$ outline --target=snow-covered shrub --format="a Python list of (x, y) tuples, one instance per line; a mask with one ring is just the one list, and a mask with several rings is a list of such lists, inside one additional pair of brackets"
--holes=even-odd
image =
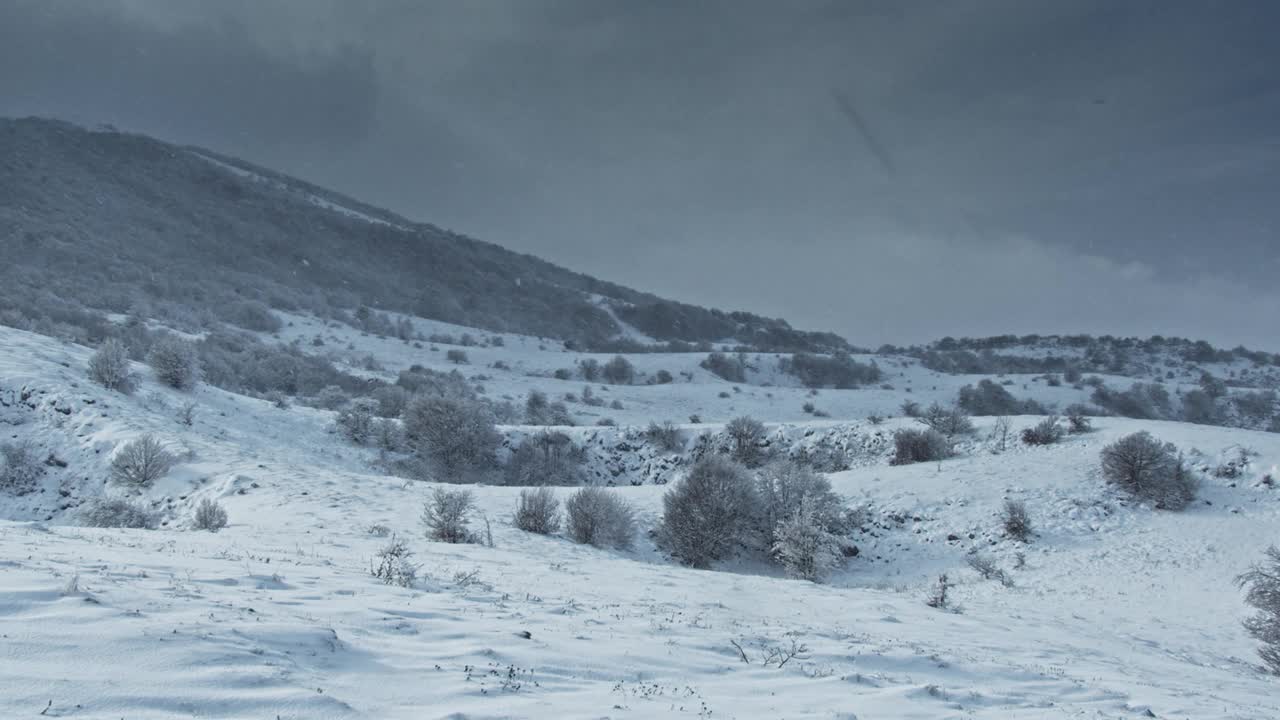
[(1066, 416), (1068, 423), (1068, 432), (1072, 434), (1084, 434), (1092, 431), (1092, 426), (1088, 408), (1079, 404), (1073, 404), (1066, 409)]
[(118, 484), (136, 487), (148, 487), (171, 470), (176, 461), (174, 455), (169, 452), (162, 443), (149, 433), (125, 444), (115, 453), (111, 463), (111, 476)]
[(451, 349), (446, 352), (446, 359), (450, 362), (456, 364), (467, 364), (469, 361), (467, 353), (465, 351), (458, 349)]
[(158, 516), (142, 505), (122, 498), (113, 498), (99, 497), (90, 501), (79, 513), (79, 519), (82, 524), (89, 527), (151, 529), (158, 524)]
[(436, 487), (424, 505), (422, 520), (428, 539), (450, 543), (466, 543), (471, 542), (475, 539), (469, 528), (469, 517), (474, 506), (474, 496), (469, 490), (449, 490)]
[(347, 407), (339, 412), (336, 421), (336, 425), (342, 435), (352, 442), (358, 445), (365, 445), (370, 443), (374, 437), (376, 415), (378, 410), (378, 402), (370, 398), (358, 398), (350, 403)]
[(1121, 416), (1139, 419), (1166, 419), (1173, 416), (1171, 398), (1166, 388), (1159, 384), (1135, 383), (1128, 389), (1123, 391), (1112, 390), (1099, 381), (1091, 397), (1091, 401), (1102, 409)]
[(1030, 428), (1025, 428), (1020, 435), (1024, 444), (1036, 446), (1050, 445), (1060, 442), (1066, 431), (1060, 426), (1058, 416), (1054, 415), (1046, 418)]
[(406, 439), (420, 457), (430, 463), (448, 480), (460, 480), (470, 473), (491, 469), (495, 463), (495, 452), (502, 439), (495, 428), (491, 412), (479, 401), (463, 398), (419, 396), (412, 399), (404, 411), (403, 420)]
[(774, 538), (771, 550), (790, 576), (819, 583), (828, 573), (842, 562), (841, 542), (839, 538), (826, 528), (826, 510), (818, 496), (804, 495), (792, 513), (776, 524), (773, 534)]
[(974, 431), (974, 426), (969, 416), (960, 407), (945, 407), (937, 403), (933, 403), (921, 413), (917, 420), (948, 439), (970, 434)]
[(418, 566), (410, 562), (413, 554), (405, 541), (392, 535), (387, 544), (378, 550), (375, 554), (375, 561), (371, 567), (371, 574), (385, 584), (406, 587), (412, 587), (416, 579)]
[(764, 547), (772, 547), (776, 542), (775, 532), (779, 523), (795, 515), (807, 498), (811, 503), (811, 518), (824, 530), (838, 535), (848, 532), (846, 509), (840, 497), (834, 492), (827, 478), (796, 462), (776, 461), (759, 470), (755, 477), (756, 499), (754, 519)]
[(404, 445), (404, 434), (399, 422), (389, 418), (375, 418), (372, 429), (372, 442), (374, 446), (383, 451), (394, 452), (400, 451)]
[(1198, 489), (1198, 480), (1183, 461), (1172, 444), (1163, 443), (1143, 431), (1126, 436), (1107, 446), (1101, 452), (1102, 473), (1107, 481), (1138, 499), (1151, 502), (1158, 508), (1174, 510), (1185, 509), (1194, 499)]
[(651, 422), (645, 431), (645, 437), (648, 442), (664, 452), (669, 453), (680, 452), (685, 445), (679, 430), (669, 420), (660, 425), (655, 422)]
[(273, 390), (268, 392), (264, 395), (264, 399), (272, 403), (275, 408), (285, 410), (290, 409), (290, 402), (289, 397), (279, 390)]
[(519, 530), (547, 535), (553, 534), (559, 530), (560, 522), (559, 503), (551, 489), (546, 486), (534, 489), (525, 489), (521, 491), (512, 522)]
[(34, 490), (38, 478), (43, 472), (43, 468), (31, 443), (21, 442), (17, 443), (6, 442), (0, 444), (0, 491), (16, 495), (22, 495)]
[(947, 574), (943, 573), (938, 576), (936, 582), (927, 595), (925, 601), (928, 606), (938, 609), (950, 609), (950, 600), (948, 595), (952, 584)]
[(1245, 602), (1258, 612), (1243, 622), (1249, 634), (1263, 644), (1258, 653), (1272, 673), (1280, 676), (1280, 548), (1271, 545), (1265, 552), (1265, 560), (1238, 577), (1235, 581), (1246, 590)]
[(996, 580), (1006, 587), (1013, 587), (1013, 581), (1003, 569), (991, 558), (980, 554), (976, 554), (968, 557), (966, 561), (970, 568), (978, 572), (981, 577), (986, 580)]
[(1044, 408), (1036, 402), (1029, 400), (1018, 400), (1004, 387), (989, 379), (983, 379), (976, 386), (966, 385), (959, 392), (957, 404), (962, 409), (975, 416), (991, 416), (1029, 414), (1040, 414), (1044, 412)]
[(1007, 535), (1022, 542), (1027, 542), (1033, 533), (1033, 526), (1029, 513), (1024, 502), (1006, 498), (1001, 515), (1001, 523)]
[(406, 389), (397, 385), (383, 385), (373, 390), (370, 395), (377, 403), (376, 415), (383, 418), (396, 418), (400, 417), (409, 400), (409, 394)]
[(565, 502), (566, 530), (569, 537), (576, 542), (601, 547), (607, 547), (622, 550), (630, 549), (634, 542), (636, 527), (633, 510), (616, 492), (597, 487), (585, 487), (572, 494)]
[(635, 369), (631, 362), (619, 354), (604, 364), (601, 369), (602, 378), (610, 384), (629, 385), (634, 381)]
[(196, 529), (214, 532), (226, 527), (228, 522), (228, 516), (226, 511), (219, 503), (209, 498), (203, 498), (198, 505), (194, 517), (194, 525)]
[(229, 305), (222, 315), (222, 319), (239, 327), (255, 331), (271, 333), (278, 332), (283, 326), (281, 321), (265, 304), (255, 301), (244, 301)]
[(747, 364), (744, 355), (731, 356), (718, 352), (713, 352), (700, 362), (700, 367), (727, 381), (741, 383), (746, 381)]
[(903, 465), (921, 462), (937, 461), (950, 457), (952, 453), (951, 444), (943, 434), (932, 428), (923, 429), (902, 429), (894, 432), (895, 455), (891, 461), (892, 465)]
[(91, 357), (88, 364), (88, 375), (92, 381), (108, 389), (127, 393), (132, 391), (135, 385), (135, 380), (130, 370), (130, 362), (127, 349), (122, 342), (114, 338), (109, 338), (103, 342)]
[(697, 567), (705, 567), (728, 556), (735, 547), (752, 540), (757, 521), (758, 497), (751, 475), (743, 465), (721, 456), (709, 455), (695, 463), (684, 478), (665, 494), (663, 500), (664, 511), (659, 535), (665, 547), (685, 564)]
[(838, 389), (849, 389), (881, 381), (883, 371), (873, 362), (869, 364), (860, 363), (845, 353), (837, 353), (830, 356), (805, 353), (795, 353), (789, 358), (782, 358), (779, 362), (779, 369), (798, 378), (808, 388), (834, 387)]
[(581, 360), (578, 364), (579, 370), (584, 380), (593, 382), (599, 378), (601, 370), (600, 363), (594, 357)]
[(350, 399), (347, 393), (340, 386), (334, 385), (329, 385), (320, 389), (316, 394), (313, 400), (315, 406), (322, 409), (333, 410), (338, 410), (346, 405)]
[(544, 393), (536, 390), (530, 392), (526, 399), (524, 415), (524, 422), (529, 425), (548, 426), (572, 426), (574, 422), (566, 406), (560, 402), (551, 402)]
[(520, 486), (561, 485), (581, 485), (585, 479), (583, 468), (585, 453), (583, 449), (575, 444), (569, 436), (561, 432), (541, 432), (525, 439), (512, 454), (504, 469), (504, 480), (506, 484)]
[(179, 390), (192, 389), (200, 380), (200, 363), (195, 344), (173, 335), (164, 335), (153, 344), (147, 356), (147, 361), (155, 373), (158, 380), (164, 384)]
[(765, 427), (759, 420), (746, 416), (740, 416), (730, 421), (725, 427), (725, 432), (731, 442), (731, 455), (733, 459), (749, 468), (759, 466), (763, 460), (760, 446), (765, 437)]

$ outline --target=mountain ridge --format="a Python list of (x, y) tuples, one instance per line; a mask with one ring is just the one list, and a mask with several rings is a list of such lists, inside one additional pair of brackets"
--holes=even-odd
[[(401, 216), (313, 184), (219, 152), (112, 129), (90, 130), (58, 119), (0, 119), (0, 219), (9, 269), (5, 279), (31, 293), (50, 288), (59, 299), (93, 309), (125, 312), (140, 301), (153, 304), (178, 317), (200, 315), (202, 307), (251, 300), (282, 309), (303, 306), (328, 317), (365, 306), (486, 329), (551, 337), (589, 348), (617, 340), (625, 330), (589, 296), (604, 296), (621, 318), (658, 342), (729, 343), (770, 350), (847, 351), (851, 346), (835, 333), (794, 330), (786, 321), (743, 312), (725, 312), (669, 300), (579, 273), (532, 256)], [(88, 279), (90, 287), (65, 281), (71, 274)], [(17, 265), (35, 272), (13, 273)]]

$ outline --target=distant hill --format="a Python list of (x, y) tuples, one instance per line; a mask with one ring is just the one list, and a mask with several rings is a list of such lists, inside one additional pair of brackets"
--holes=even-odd
[(557, 338), (585, 348), (622, 347), (640, 342), (729, 343), (760, 350), (841, 351), (851, 348), (836, 334), (794, 330), (787, 322), (740, 312), (727, 313), (668, 300), (574, 272), (539, 259), (403, 217), (285, 175), (213, 152), (108, 129), (91, 130), (51, 119), (0, 120), (0, 323), (73, 334), (88, 314), (139, 312), (180, 327), (201, 328), (247, 301), (341, 319), (367, 309), (396, 311), (483, 329)]

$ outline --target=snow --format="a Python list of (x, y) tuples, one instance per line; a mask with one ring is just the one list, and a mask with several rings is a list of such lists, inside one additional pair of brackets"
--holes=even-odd
[[(406, 227), (333, 202), (312, 193), (302, 193), (307, 201), (319, 207), (338, 213), (347, 217), (370, 223), (383, 225), (406, 231), (411, 230)], [(286, 183), (271, 179), (247, 169), (218, 159), (197, 151), (191, 150), (192, 155), (212, 164), (241, 178), (274, 186), (278, 189), (289, 191), (297, 190)]]
[[(1280, 491), (1259, 482), (1280, 460), (1280, 435), (1169, 423), (1100, 418), (1096, 431), (1049, 447), (994, 451), (984, 439), (989, 419), (959, 457), (940, 463), (891, 467), (878, 449), (831, 479), (837, 491), (872, 509), (873, 529), (856, 540), (861, 553), (824, 586), (786, 579), (775, 569), (745, 559), (703, 572), (671, 564), (643, 534), (632, 552), (605, 551), (517, 531), (509, 520), (519, 488), (471, 487), (493, 529), (494, 547), (445, 545), (424, 539), (417, 516), (432, 485), (382, 475), (374, 452), (346, 445), (331, 432), (333, 413), (296, 406), (288, 410), (205, 386), (188, 395), (162, 388), (138, 365), (142, 385), (132, 397), (108, 392), (84, 379), (89, 349), (33, 334), (0, 327), (0, 440), (28, 440), (68, 466), (49, 465), (37, 493), (0, 501), (0, 717), (155, 718), (1085, 718), (1280, 718), (1280, 685), (1257, 669), (1253, 643), (1238, 624), (1247, 612), (1231, 580), (1280, 538)], [(872, 426), (866, 413), (892, 414), (901, 400), (949, 400), (975, 378), (938, 376), (907, 360), (879, 360), (897, 389), (823, 390), (815, 399), (800, 387), (731, 386), (696, 366), (702, 355), (632, 355), (643, 373), (667, 368), (680, 380), (670, 385), (615, 387), (597, 393), (626, 409), (591, 408), (630, 426), (701, 413), (710, 424), (747, 412), (770, 422), (772, 434), (798, 441), (826, 432), (860, 442), (908, 424), (900, 417)], [(1137, 505), (1107, 489), (1096, 471), (1102, 445), (1141, 428), (1175, 444), (1198, 466), (1214, 467), (1248, 452), (1236, 478), (1205, 477), (1201, 503), (1177, 515)], [(76, 527), (77, 506), (104, 491), (108, 459), (118, 444), (149, 431), (180, 453), (180, 465), (144, 497), (167, 521), (153, 532)], [(553, 398), (584, 385), (548, 377), (583, 356), (537, 338), (504, 335), (504, 346), (465, 348), (490, 397), (544, 389)], [(372, 353), (390, 375), (412, 362), (449, 370), (442, 353), (293, 316), (281, 339), (302, 338), (304, 350)], [(421, 578), (413, 589), (383, 585), (369, 575), (370, 562), (387, 539), (369, 531), (382, 525), (409, 541)], [(1026, 502), (1038, 535), (1026, 546), (1001, 536), (997, 516), (1005, 497)], [(637, 508), (642, 529), (654, 526), (665, 487), (647, 482), (614, 489)], [(208, 496), (226, 506), (232, 524), (217, 534), (191, 530), (193, 507)], [(1079, 392), (1012, 375), (1015, 394), (1064, 404)], [(989, 556), (1010, 573), (1013, 588), (982, 580), (964, 563), (972, 551)], [(941, 571), (953, 578), (956, 613), (926, 607), (923, 595)], [(177, 424), (173, 412), (187, 398), (200, 403), (192, 427)], [(807, 399), (833, 414), (817, 422), (799, 409)], [(414, 320), (423, 332), (461, 332)], [(318, 348), (307, 343), (316, 333), (335, 338)], [(805, 650), (778, 667), (792, 643)], [(717, 427), (687, 424), (686, 435)], [(1015, 431), (1036, 421), (1014, 417)], [(627, 428), (572, 431), (627, 433)]]

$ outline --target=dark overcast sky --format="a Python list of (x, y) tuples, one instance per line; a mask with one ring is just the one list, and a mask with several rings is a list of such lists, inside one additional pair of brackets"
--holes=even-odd
[(401, 212), (645, 290), (694, 302), (785, 317), (800, 327), (835, 329), (859, 344), (928, 340), (939, 336), (1054, 331), (1179, 334), (1280, 349), (1280, 2), (1153, 0), (689, 0), (350, 0), (0, 0), (0, 115), (51, 115), (205, 145), (287, 171)]

